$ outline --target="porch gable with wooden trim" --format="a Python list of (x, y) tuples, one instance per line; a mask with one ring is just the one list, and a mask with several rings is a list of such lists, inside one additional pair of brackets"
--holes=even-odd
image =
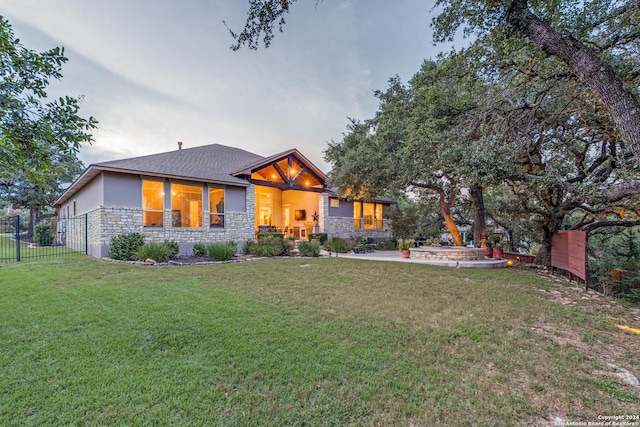
[(240, 171), (233, 174), (236, 176), (242, 176), (251, 183), (257, 185), (277, 188), (284, 191), (288, 190), (292, 190), (316, 192), (322, 193), (327, 191), (325, 186), (326, 176), (296, 149), (293, 149), (264, 159)]

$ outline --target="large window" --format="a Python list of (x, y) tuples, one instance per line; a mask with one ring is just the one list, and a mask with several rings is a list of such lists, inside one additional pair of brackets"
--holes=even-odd
[(224, 188), (209, 188), (210, 218), (210, 227), (224, 227), (224, 215), (225, 211), (224, 192)]
[(354, 210), (353, 219), (354, 217), (354, 228), (357, 229), (361, 229), (362, 227), (362, 203), (360, 202), (353, 202)]
[(354, 229), (383, 229), (383, 204), (369, 203), (353, 202), (354, 210), (353, 216), (354, 220)]
[(202, 205), (202, 186), (187, 185), (172, 183), (171, 186), (172, 195), (171, 199), (172, 203), (172, 227), (194, 228), (202, 227), (203, 206)]
[(143, 225), (146, 227), (163, 226), (164, 204), (164, 182), (160, 181), (156, 181), (142, 180), (142, 186), (143, 192), (142, 196), (143, 216)]
[(374, 221), (374, 204), (372, 203), (365, 203), (363, 204), (364, 214), (364, 228), (367, 229), (374, 229), (375, 226)]

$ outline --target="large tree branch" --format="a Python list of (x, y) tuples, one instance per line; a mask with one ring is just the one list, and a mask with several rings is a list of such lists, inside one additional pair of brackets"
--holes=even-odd
[(548, 54), (556, 56), (568, 65), (577, 76), (589, 85), (602, 101), (609, 111), (620, 133), (638, 160), (640, 160), (640, 103), (630, 91), (626, 89), (622, 80), (618, 77), (610, 64), (598, 56), (570, 34), (561, 34), (557, 32), (548, 24), (529, 11), (527, 0), (512, 0), (506, 14), (507, 22), (517, 30), (523, 33), (536, 45)]
[(640, 226), (640, 220), (611, 220), (607, 221), (601, 221), (595, 222), (586, 226), (585, 226), (580, 229), (589, 233), (593, 231), (601, 228), (622, 227), (631, 227)]
[(608, 203), (613, 203), (634, 195), (640, 195), (640, 181), (633, 181), (619, 184), (605, 191), (603, 195)]

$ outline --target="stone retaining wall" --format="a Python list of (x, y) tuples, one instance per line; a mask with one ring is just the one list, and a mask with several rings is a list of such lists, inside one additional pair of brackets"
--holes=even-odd
[(410, 250), (410, 259), (433, 260), (464, 261), (477, 261), (485, 259), (485, 249), (477, 248), (455, 247), (432, 247), (422, 246), (424, 247), (412, 248)]

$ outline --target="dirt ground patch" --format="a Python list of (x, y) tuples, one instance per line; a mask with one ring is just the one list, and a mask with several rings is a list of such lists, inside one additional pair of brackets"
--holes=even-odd
[(551, 339), (561, 346), (572, 346), (584, 354), (610, 368), (607, 372), (593, 372), (599, 376), (604, 375), (614, 380), (623, 382), (640, 390), (638, 383), (640, 376), (640, 335), (632, 331), (620, 329), (617, 325), (628, 326), (634, 329), (640, 328), (640, 309), (629, 306), (622, 302), (590, 289), (587, 293), (580, 284), (552, 274), (546, 270), (538, 273), (555, 286), (550, 289), (540, 289), (549, 299), (564, 306), (570, 306), (583, 310), (587, 313), (594, 313), (608, 318), (602, 326), (602, 334), (577, 330), (562, 329), (555, 325), (540, 322), (532, 326), (531, 330)]

